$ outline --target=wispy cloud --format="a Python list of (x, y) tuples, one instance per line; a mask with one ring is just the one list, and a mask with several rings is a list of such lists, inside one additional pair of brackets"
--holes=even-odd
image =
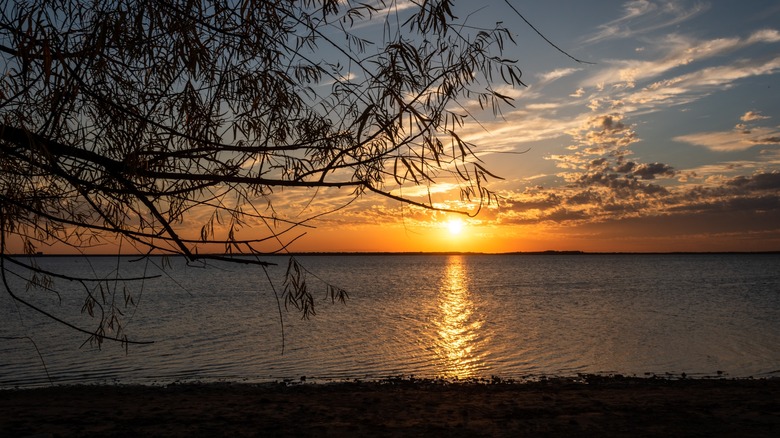
[(610, 39), (633, 37), (682, 23), (700, 14), (710, 7), (704, 3), (697, 3), (688, 8), (683, 7), (678, 1), (635, 0), (624, 3), (622, 16), (600, 26), (598, 32), (584, 39), (584, 43), (595, 43)]
[[(777, 31), (759, 31), (746, 38), (731, 37), (706, 40), (698, 40), (680, 35), (670, 35), (660, 42), (661, 55), (655, 59), (622, 59), (608, 60), (603, 63), (606, 67), (597, 71), (582, 82), (580, 86), (614, 88), (634, 88), (638, 82), (653, 80), (679, 67), (687, 66), (719, 56), (757, 43), (775, 43), (774, 37)], [(766, 74), (767, 70), (757, 71), (753, 65), (761, 62), (756, 60), (750, 61), (742, 60), (740, 64), (710, 68), (706, 70), (698, 70), (702, 73), (698, 77), (695, 73), (661, 81), (651, 86), (657, 88), (667, 85), (711, 75), (718, 72), (731, 72), (729, 76), (742, 77), (757, 74)], [(771, 71), (778, 68), (778, 57), (763, 64)]]
[[(478, 145), (476, 152), (492, 166), (496, 163), (508, 172), (496, 172), (508, 179), (498, 184), (503, 200), (500, 208), (485, 210), (478, 218), (496, 225), (523, 225), (563, 229), (569, 234), (616, 235), (622, 226), (626, 233), (649, 233), (661, 236), (676, 232), (691, 235), (736, 235), (746, 230), (758, 236), (780, 239), (780, 134), (775, 107), (761, 99), (745, 100), (742, 107), (718, 97), (723, 90), (736, 89), (754, 78), (780, 75), (780, 31), (771, 27), (750, 30), (726, 27), (694, 33), (679, 25), (708, 10), (708, 4), (695, 1), (638, 0), (625, 2), (617, 15), (585, 39), (596, 53), (602, 48), (615, 49), (616, 44), (600, 44), (616, 38), (627, 38), (630, 45), (607, 53), (596, 65), (554, 68), (539, 74), (530, 88), (499, 91), (516, 98), (516, 109), (507, 110), (498, 121), (487, 116), (478, 123), (467, 123), (460, 132), (462, 138)], [(434, 213), (413, 211), (384, 200), (360, 200), (344, 212), (345, 223), (361, 221), (374, 224), (402, 220), (424, 226)], [(445, 179), (429, 192), (436, 205), (457, 206), (457, 187)], [(488, 155), (485, 151), (521, 151), (531, 147), (533, 152), (513, 162), (514, 155)], [(403, 195), (428, 199), (428, 188), (405, 188)], [(460, 110), (476, 116), (484, 114), (476, 102), (464, 102)], [(732, 106), (701, 110), (697, 105), (707, 100)], [(673, 133), (659, 132), (671, 126)], [(302, 198), (295, 205), (307, 205)]]
[[(399, 13), (408, 9), (419, 7), (413, 0), (396, 0), (387, 5), (384, 5), (376, 1), (364, 2), (378, 9), (378, 11), (373, 12), (370, 20), (366, 19), (357, 21), (350, 27), (352, 31), (365, 28), (371, 26), (375, 26), (379, 24), (383, 24), (395, 14)], [(343, 4), (347, 4), (344, 0)]]
[(583, 70), (579, 68), (561, 68), (549, 72), (543, 73), (539, 75), (541, 83), (546, 83), (554, 81), (570, 75), (577, 72)]
[(699, 146), (718, 152), (730, 152), (746, 150), (759, 145), (766, 144), (780, 144), (780, 131), (766, 128), (757, 128), (746, 133), (742, 131), (738, 130), (715, 132), (706, 132), (686, 135), (675, 137), (674, 140)]
[(738, 119), (744, 123), (737, 123), (731, 131), (716, 131), (696, 133), (675, 137), (673, 140), (705, 147), (711, 150), (719, 152), (730, 152), (746, 150), (759, 145), (780, 145), (780, 129), (773, 127), (767, 127), (753, 126), (752, 122), (764, 120), (771, 118), (756, 111), (747, 111)]
[(744, 122), (759, 120), (767, 119), (771, 117), (765, 116), (760, 113), (761, 112), (753, 111), (747, 111), (744, 115), (740, 117), (740, 120)]
[(754, 32), (748, 40), (749, 44), (760, 42), (767, 43), (773, 43), (780, 42), (780, 31), (773, 29), (765, 29)]

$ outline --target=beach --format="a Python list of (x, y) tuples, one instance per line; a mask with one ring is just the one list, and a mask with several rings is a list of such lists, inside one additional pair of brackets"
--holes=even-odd
[(287, 382), (260, 384), (215, 383), (156, 386), (59, 386), (31, 389), (0, 390), (0, 436), (165, 436), (176, 437), (209, 436), (611, 436), (729, 436), (780, 437), (780, 379), (677, 379), (591, 376), (583, 379), (557, 378), (521, 383), (498, 380), (455, 382), (408, 379), (327, 383)]

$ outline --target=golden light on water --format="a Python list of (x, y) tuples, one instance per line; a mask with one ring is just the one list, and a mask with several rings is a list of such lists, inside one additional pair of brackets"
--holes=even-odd
[(447, 377), (465, 378), (476, 375), (475, 371), (482, 365), (481, 357), (477, 351), (478, 341), (483, 321), (475, 316), (475, 306), (470, 297), (466, 279), (467, 273), (461, 256), (450, 256), (446, 270), (446, 274), (440, 288), (438, 309), (439, 309), (438, 319), (434, 322), (438, 333), (438, 344), (435, 351), (443, 360), (445, 364), (442, 374)]

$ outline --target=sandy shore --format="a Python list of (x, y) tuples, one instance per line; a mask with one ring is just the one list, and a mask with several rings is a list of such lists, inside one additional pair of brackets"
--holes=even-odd
[(288, 385), (198, 384), (161, 387), (127, 386), (77, 386), (0, 391), (0, 437), (42, 436), (450, 436), (691, 436), (780, 437), (780, 379), (760, 380), (677, 380), (592, 377), (583, 383), (560, 379), (518, 384), (437, 383), (424, 381), (392, 380), (387, 382)]

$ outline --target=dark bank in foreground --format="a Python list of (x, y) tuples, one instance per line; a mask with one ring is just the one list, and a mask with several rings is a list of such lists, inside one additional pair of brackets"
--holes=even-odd
[(162, 387), (138, 386), (61, 386), (37, 389), (0, 391), (0, 431), (3, 436), (397, 436), (734, 436), (769, 437), (780, 436), (780, 379), (682, 379), (632, 378), (592, 376), (581, 380), (549, 379), (527, 383), (509, 383), (501, 381), (449, 383), (401, 379), (370, 382), (289, 385), (285, 384), (191, 384)]

